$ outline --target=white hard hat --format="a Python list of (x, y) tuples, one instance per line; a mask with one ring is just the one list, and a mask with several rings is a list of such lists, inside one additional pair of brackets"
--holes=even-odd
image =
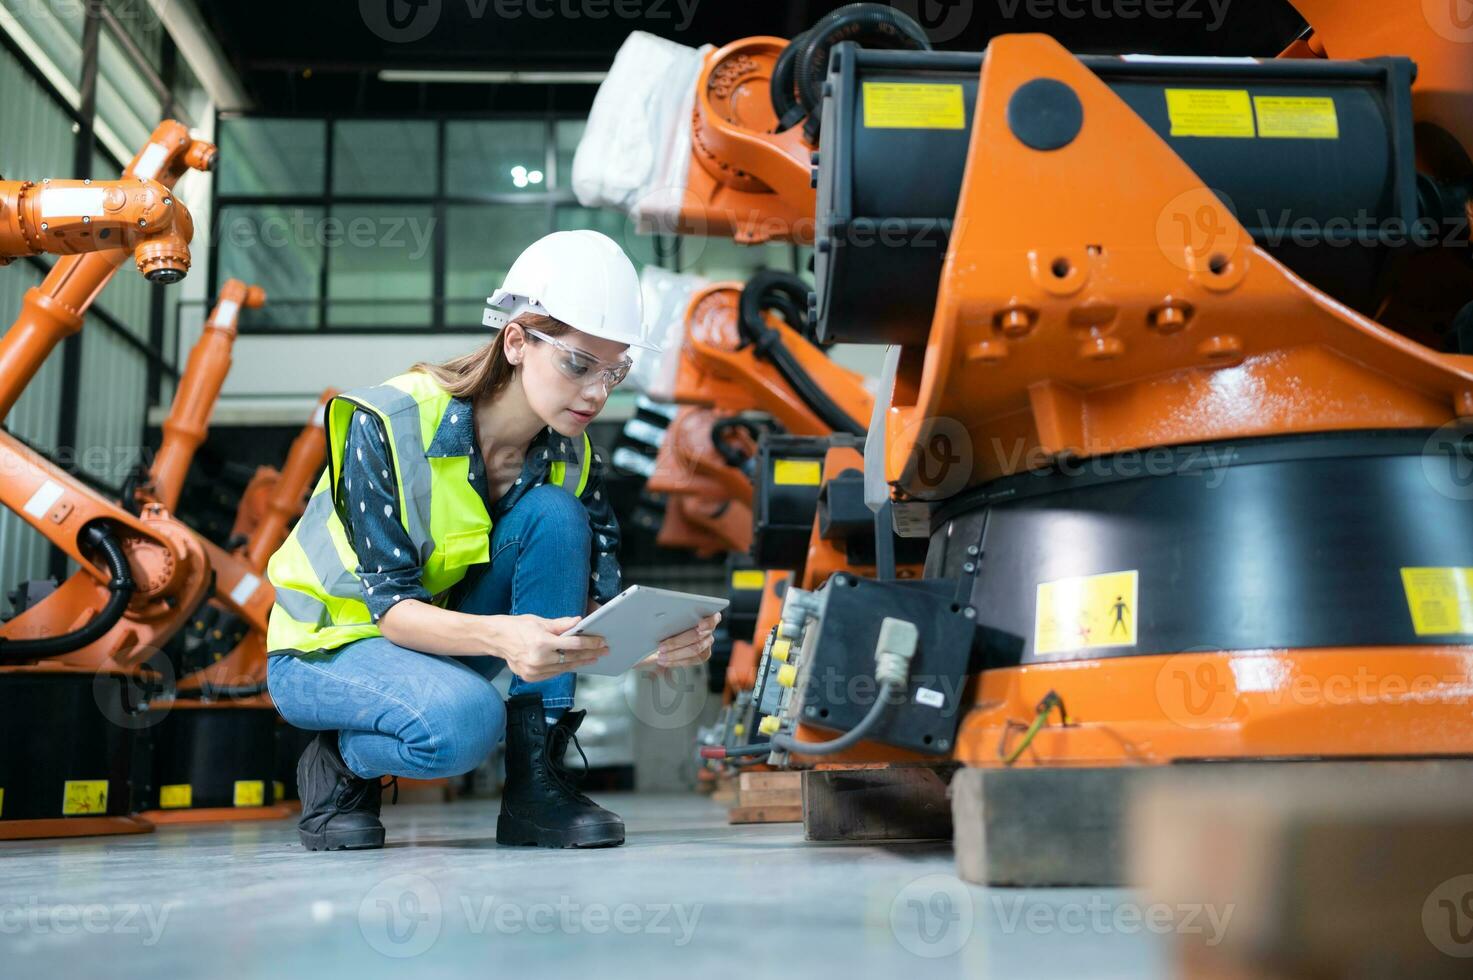
[(549, 315), (589, 335), (639, 348), (658, 350), (647, 338), (643, 318), (641, 285), (633, 264), (618, 244), (605, 235), (592, 230), (556, 231), (529, 245), (513, 263), (501, 287), (489, 298), (483, 317), (483, 325), (499, 330), (518, 315), (527, 312)]

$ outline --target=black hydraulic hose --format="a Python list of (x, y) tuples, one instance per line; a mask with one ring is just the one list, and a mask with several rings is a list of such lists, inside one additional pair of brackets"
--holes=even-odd
[[(743, 338), (753, 344), (759, 355), (771, 361), (785, 380), (821, 421), (834, 431), (860, 436), (866, 434), (866, 427), (850, 416), (808, 375), (791, 351), (784, 345), (780, 334), (765, 322), (763, 310), (775, 307), (786, 312), (798, 308), (800, 296), (805, 307), (808, 286), (802, 279), (789, 273), (765, 270), (753, 276), (743, 289), (740, 300), (739, 329)], [(802, 333), (803, 325), (800, 317), (794, 326)]]
[(65, 655), (100, 639), (121, 619), (136, 590), (126, 555), (112, 530), (105, 523), (86, 526), (81, 533), (82, 544), (100, 553), (110, 573), (108, 600), (101, 611), (80, 629), (53, 637), (0, 640), (0, 663), (8, 664), (34, 661), (42, 658)]
[(824, 82), (827, 76), (830, 51), (839, 42), (852, 41), (868, 48), (914, 50), (931, 50), (931, 44), (922, 26), (911, 17), (887, 5), (875, 3), (854, 3), (833, 11), (821, 19), (803, 35), (803, 45), (795, 60), (795, 81), (799, 102), (808, 119), (804, 133), (812, 143), (817, 139)]
[(775, 63), (769, 85), (771, 103), (778, 121), (775, 131), (783, 132), (800, 122), (807, 115), (796, 95), (794, 80), (796, 61), (806, 39), (806, 32), (796, 35), (783, 50)]
[(740, 469), (746, 466), (751, 457), (741, 452), (740, 448), (727, 441), (727, 436), (734, 431), (739, 430), (743, 431), (755, 441), (760, 438), (761, 433), (757, 425), (751, 420), (738, 417), (718, 419), (712, 426), (711, 433), (713, 447), (727, 465)]

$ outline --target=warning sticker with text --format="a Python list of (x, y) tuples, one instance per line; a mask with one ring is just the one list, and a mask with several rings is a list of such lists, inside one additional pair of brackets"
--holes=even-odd
[(1254, 96), (1254, 103), (1259, 135), (1264, 138), (1288, 138), (1338, 140), (1340, 136), (1336, 106), (1332, 98), (1316, 97)]
[(62, 810), (64, 816), (96, 814), (105, 814), (107, 810), (109, 785), (107, 780), (66, 780), (64, 784), (64, 792)]
[(1455, 567), (1409, 567), (1400, 569), (1415, 633), (1420, 636), (1473, 634), (1473, 568)]
[(864, 82), (863, 87), (864, 127), (869, 128), (961, 129), (966, 127), (965, 104), (962, 84), (900, 83)]
[(1195, 89), (1165, 89), (1172, 137), (1254, 138), (1256, 134), (1253, 109), (1248, 91), (1242, 90)]
[(1138, 571), (1130, 570), (1040, 583), (1037, 588), (1034, 642), (1034, 654), (1040, 656), (1107, 647), (1133, 646), (1137, 644), (1138, 598)]

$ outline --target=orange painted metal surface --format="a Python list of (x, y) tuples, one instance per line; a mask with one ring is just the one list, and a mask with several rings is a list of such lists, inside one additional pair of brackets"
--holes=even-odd
[(84, 180), (0, 181), (0, 266), (18, 257), (42, 254), (78, 254), (123, 248), (132, 251), (138, 271), (151, 280), (173, 282), (184, 276), (191, 266), (189, 243), (193, 233), (192, 216), (165, 185), (143, 178), (101, 181)]
[[(207, 556), (195, 536), (160, 504), (148, 502), (136, 516), (34, 453), (9, 434), (0, 432), (0, 463), (8, 477), (0, 483), (0, 501), (80, 565), (80, 570), (42, 601), (0, 626), (0, 638), (17, 639), (58, 636), (81, 627), (100, 611), (108, 599), (107, 574), (79, 544), (80, 530), (94, 522), (107, 522), (117, 533), (139, 587), (123, 618), (97, 641), (50, 662), (97, 668), (110, 664), (125, 667), (145, 661), (181, 627), (185, 616), (205, 596), (210, 580)], [(41, 285), (26, 292), (20, 317), (0, 341), (0, 417), (7, 413), (57, 342), (81, 328), (85, 311), (130, 254), (126, 249), (61, 256)], [(152, 179), (169, 189), (186, 170), (211, 168), (216, 155), (213, 145), (191, 139), (183, 124), (167, 120), (156, 128), (147, 147), (132, 161), (123, 176)]]
[(689, 171), (685, 188), (655, 189), (649, 202), (663, 211), (678, 209), (678, 218), (668, 230), (690, 235), (728, 237), (745, 244), (773, 241), (812, 242), (815, 192), (810, 182), (812, 147), (803, 141), (801, 125), (774, 134), (777, 121), (771, 105), (768, 83), (775, 61), (788, 42), (776, 37), (752, 37), (732, 42), (707, 54), (697, 84)]
[[(799, 435), (824, 435), (832, 431), (802, 401), (772, 364), (758, 357), (752, 345), (742, 346), (737, 324), (742, 283), (727, 282), (714, 284), (694, 293), (687, 310), (685, 332), (674, 398), (681, 404), (711, 406), (729, 415), (752, 410), (771, 414), (788, 432)], [(864, 385), (864, 377), (831, 361), (824, 353), (775, 316), (766, 317), (805, 372), (853, 419), (868, 420), (873, 409), (873, 396)]]
[[(41, 285), (26, 291), (20, 316), (0, 341), (0, 420), (4, 419), (56, 344), (81, 328), (85, 311), (114, 274), (133, 254), (127, 248), (65, 256), (58, 260)], [(124, 171), (123, 178), (142, 178), (154, 181), (170, 190), (188, 169), (210, 170), (218, 154), (213, 144), (192, 139), (183, 123), (166, 119), (152, 133), (148, 144)]]
[(792, 571), (768, 570), (754, 631), (754, 638), (752, 644), (734, 644), (726, 676), (726, 697), (729, 702), (734, 692), (750, 690), (755, 686), (756, 671), (767, 636), (779, 622), (782, 602), (778, 593), (793, 579)]
[(149, 833), (155, 830), (154, 824), (138, 816), (129, 815), (113, 817), (69, 817), (49, 819), (7, 820), (0, 821), (0, 841), (48, 838), (61, 838)]
[(972, 767), (1000, 766), (999, 747), (1016, 745), (1020, 728), (1033, 720), (1036, 705), (1050, 690), (1060, 694), (1072, 724), (1060, 726), (1056, 712), (1018, 760), (1018, 766), (1163, 764), (1187, 759), (1426, 756), (1473, 754), (1473, 649), (1465, 647), (1366, 648), (1187, 653), (1046, 664), (986, 671), (977, 678), (972, 710), (962, 722), (957, 759)]
[[(1313, 289), (1260, 249), (1214, 193), (1102, 81), (1050, 37), (1020, 34), (993, 40), (982, 69), (972, 144), (928, 345), (905, 351), (887, 417), (886, 477), (902, 493), (921, 499), (946, 495), (924, 474), (944, 433), (952, 456), (961, 437), (965, 487), (1047, 463), (1060, 455), (1089, 456), (1199, 441), (1335, 430), (1433, 427), (1473, 414), (1473, 357), (1440, 354), (1360, 315)], [(1013, 90), (1042, 74), (1066, 82), (1081, 97), (1086, 124), (1071, 145), (1049, 153), (1034, 152), (1012, 137), (1004, 109)]]
[(265, 510), (243, 545), (228, 553), (209, 545), (211, 561), (217, 575), (234, 584), (228, 589), (218, 586), (211, 604), (244, 620), (250, 628), (234, 649), (213, 664), (179, 681), (178, 688), (181, 692), (201, 690), (227, 691), (264, 689), (267, 668), (266, 627), (275, 593), (265, 575), (267, 561), (285, 540), (292, 522), (303, 513), (310, 490), (326, 463), (326, 441), (322, 415), (327, 402), (340, 392), (336, 389), (325, 390), (306, 425), (294, 440), (282, 469), (272, 482)]
[(162, 425), (161, 444), (150, 468), (150, 477), (146, 490), (149, 497), (170, 511), (175, 510), (190, 466), (197, 450), (207, 434), (210, 417), (231, 366), (231, 355), (241, 308), (260, 308), (266, 301), (262, 288), (231, 278), (223, 285), (201, 335), (192, 349), (169, 413)]

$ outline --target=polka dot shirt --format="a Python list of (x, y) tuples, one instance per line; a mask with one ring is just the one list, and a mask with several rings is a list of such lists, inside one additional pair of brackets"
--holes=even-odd
[[(422, 584), (422, 564), (402, 521), (397, 490), (391, 479), (391, 469), (383, 427), (373, 415), (357, 410), (349, 430), (344, 464), (345, 516), (350, 523), (348, 539), (354, 543), (363, 598), (375, 622), (397, 602), (410, 598), (429, 602), (431, 597)], [(431, 447), (430, 455), (468, 455), (469, 463), (468, 481), (488, 505), (493, 524), (512, 509), (526, 492), (548, 481), (551, 463), (576, 459), (574, 442), (545, 428), (530, 444), (520, 476), (494, 505), (486, 501), (487, 479), (484, 460), (476, 442), (470, 402), (452, 398)], [(603, 455), (596, 448), (588, 464), (589, 478), (580, 499), (589, 513), (593, 556), (590, 571), (590, 595), (601, 604), (609, 601), (621, 591), (621, 572), (617, 557), (621, 531), (603, 488)]]

